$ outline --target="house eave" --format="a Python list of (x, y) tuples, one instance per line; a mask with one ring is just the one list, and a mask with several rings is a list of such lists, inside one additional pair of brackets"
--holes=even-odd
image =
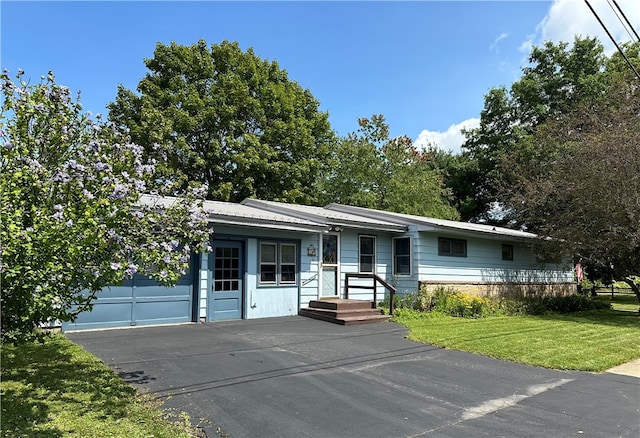
[(321, 233), (327, 231), (327, 227), (323, 225), (313, 226), (308, 226), (274, 221), (252, 220), (241, 220), (238, 218), (225, 218), (217, 216), (218, 217), (210, 217), (209, 222), (213, 224), (221, 224), (226, 225), (277, 230), (302, 232), (315, 233)]

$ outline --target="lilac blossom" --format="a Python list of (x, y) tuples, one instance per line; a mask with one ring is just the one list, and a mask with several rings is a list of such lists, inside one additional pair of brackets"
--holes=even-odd
[(131, 263), (129, 263), (125, 271), (125, 275), (126, 275), (129, 277), (131, 277), (138, 272), (138, 269), (136, 265)]
[[(200, 187), (185, 193), (189, 200), (158, 208), (138, 205), (139, 193), (150, 193), (149, 181), (156, 169), (156, 160), (145, 161), (143, 147), (132, 143), (127, 134), (111, 123), (91, 120), (88, 113), (83, 114), (66, 87), (58, 86), (52, 73), (40, 84), (12, 83), (5, 74), (0, 80), (3, 92), (6, 121), (0, 129), (0, 147), (2, 151), (3, 169), (0, 179), (15, 172), (23, 172), (25, 184), (3, 194), (4, 207), (10, 211), (26, 209), (31, 212), (28, 223), (21, 215), (7, 215), (7, 226), (17, 229), (15, 241), (6, 242), (8, 250), (24, 255), (25, 268), (39, 274), (36, 279), (9, 277), (3, 285), (10, 293), (13, 286), (27, 283), (31, 291), (41, 285), (43, 298), (30, 296), (23, 304), (27, 318), (33, 318), (37, 326), (45, 311), (45, 318), (65, 319), (74, 316), (65, 310), (89, 303), (87, 295), (78, 293), (77, 289), (87, 287), (96, 290), (121, 280), (123, 275), (150, 274), (158, 280), (175, 280), (178, 273), (183, 272), (191, 251), (200, 252), (207, 239), (206, 218), (190, 201), (195, 196), (203, 195), (206, 188)], [(55, 255), (66, 261), (52, 266), (39, 263), (38, 253), (48, 257)], [(12, 138), (10, 133), (31, 122), (35, 127), (21, 137)], [(171, 180), (159, 179), (152, 184), (159, 187), (164, 182), (169, 190), (174, 190)], [(20, 236), (33, 238), (33, 245), (25, 245)], [(53, 234), (56, 238), (49, 241), (34, 238)], [(65, 151), (60, 154), (47, 154), (45, 149)], [(198, 243), (183, 246), (182, 239)], [(80, 261), (74, 254), (79, 251), (83, 256)], [(50, 279), (46, 286), (41, 278)], [(60, 272), (62, 280), (55, 280)], [(140, 266), (131, 260), (140, 260)]]
[(121, 242), (123, 238), (120, 234), (119, 234), (113, 229), (109, 229), (107, 232), (107, 236), (112, 240), (117, 243)]
[(113, 200), (116, 199), (123, 199), (127, 196), (129, 191), (127, 187), (125, 185), (121, 184), (117, 183), (119, 184), (116, 184), (112, 193), (109, 197), (109, 198)]
[(53, 181), (58, 182), (60, 182), (64, 184), (68, 183), (71, 179), (68, 173), (64, 172), (59, 172), (54, 176)]
[(144, 192), (146, 189), (146, 184), (144, 181), (140, 180), (135, 180), (134, 183), (134, 189), (140, 192)]
[(86, 189), (84, 189), (83, 188), (82, 193), (88, 200), (92, 200), (96, 197), (93, 194)]

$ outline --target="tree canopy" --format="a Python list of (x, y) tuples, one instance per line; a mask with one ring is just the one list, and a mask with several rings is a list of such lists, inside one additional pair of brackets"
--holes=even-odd
[(450, 219), (458, 219), (457, 211), (450, 204), (450, 193), (444, 186), (439, 172), (428, 165), (433, 158), (432, 152), (417, 150), (411, 139), (405, 136), (389, 138), (389, 127), (383, 115), (374, 115), (370, 118), (361, 118), (358, 122), (361, 129), (340, 139), (334, 152), (330, 167), (330, 171), (322, 183), (324, 202), (335, 202), (364, 207), (403, 213)]
[[(517, 152), (525, 143), (525, 139), (534, 133), (537, 127), (548, 119), (569, 112), (580, 102), (599, 96), (607, 88), (606, 73), (607, 59), (602, 45), (596, 38), (576, 38), (571, 46), (565, 42), (558, 43), (548, 42), (539, 47), (533, 47), (529, 57), (529, 65), (523, 69), (523, 76), (508, 87), (500, 86), (490, 89), (485, 98), (484, 107), (480, 115), (480, 127), (466, 131), (462, 156), (458, 158), (446, 181), (453, 188), (457, 206), (461, 206), (462, 219), (505, 225), (506, 218), (501, 215), (497, 217), (490, 212), (496, 202), (503, 202), (500, 197), (501, 187), (512, 183), (503, 165), (503, 159)], [(470, 185), (456, 184), (456, 181), (471, 181)]]
[[(539, 124), (535, 132), (521, 144), (519, 151), (505, 160), (505, 169), (511, 169), (509, 179), (515, 183), (503, 188), (505, 202), (510, 218), (545, 237), (539, 243), (539, 248), (546, 253), (572, 256), (602, 278), (624, 280), (631, 286), (640, 300), (639, 282), (640, 278), (640, 84), (615, 55), (607, 63), (606, 92), (583, 99), (571, 108)], [(627, 52), (639, 65), (636, 49)]]
[(318, 202), (315, 184), (318, 176), (324, 172), (334, 138), (326, 112), (319, 111), (319, 103), (309, 91), (290, 79), (276, 62), (260, 59), (251, 48), (244, 52), (237, 43), (227, 41), (209, 46), (202, 40), (190, 46), (157, 44), (153, 58), (144, 60), (149, 72), (139, 81), (137, 94), (120, 86), (115, 101), (109, 105), (109, 118), (118, 125), (129, 129), (132, 140), (145, 148), (146, 156), (157, 159), (159, 180), (177, 182), (184, 188), (190, 180), (207, 184), (209, 199), (237, 202), (247, 197), (313, 204)]
[(20, 71), (15, 84), (6, 72), (1, 75), (3, 99), (0, 121), (0, 204), (0, 239), (1, 245), (0, 274), (2, 289), (0, 301), (1, 340), (19, 341), (31, 337), (38, 326), (55, 320), (72, 321), (80, 311), (91, 307), (91, 302), (103, 287), (116, 284), (136, 273), (144, 274), (168, 284), (174, 283), (187, 268), (191, 252), (205, 250), (209, 237), (207, 220), (201, 206), (199, 190), (196, 186), (168, 206), (138, 202), (153, 180), (155, 162), (143, 160), (142, 149), (113, 126), (93, 119), (82, 113), (80, 104), (72, 99), (69, 89), (56, 83), (51, 73), (38, 84), (30, 85), (22, 79), (24, 73)]

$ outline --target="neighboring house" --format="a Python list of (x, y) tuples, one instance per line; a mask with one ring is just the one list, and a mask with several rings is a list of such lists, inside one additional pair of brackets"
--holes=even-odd
[[(575, 291), (572, 267), (558, 264), (543, 264), (537, 261), (528, 244), (536, 236), (525, 232), (482, 225), (427, 218), (330, 203), (325, 208), (247, 199), (240, 204), (210, 201), (205, 202), (213, 228), (211, 240), (212, 252), (194, 256), (190, 270), (175, 287), (164, 287), (144, 277), (136, 277), (119, 286), (107, 288), (99, 293), (92, 311), (80, 314), (76, 322), (62, 324), (64, 330), (233, 319), (246, 319), (295, 315), (311, 301), (326, 297), (344, 297), (346, 273), (373, 273), (396, 287), (399, 293), (414, 293), (422, 283), (429, 286), (448, 285), (476, 294), (516, 292), (527, 293), (538, 291), (561, 293)], [(373, 292), (369, 289), (349, 290), (349, 298), (373, 300)], [(154, 199), (147, 197), (144, 202), (174, 202), (171, 198)], [(378, 300), (383, 298), (385, 290), (381, 287), (377, 288)], [(370, 285), (370, 280), (355, 280), (356, 285)]]

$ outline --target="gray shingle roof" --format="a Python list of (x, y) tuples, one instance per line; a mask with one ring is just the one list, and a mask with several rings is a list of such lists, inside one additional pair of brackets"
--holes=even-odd
[(524, 231), (488, 225), (431, 218), (413, 215), (390, 212), (351, 206), (334, 203), (326, 206), (325, 208), (332, 210), (383, 218), (385, 220), (408, 226), (413, 225), (420, 231), (448, 230), (469, 233), (481, 233), (486, 235), (501, 236), (522, 239), (527, 239), (536, 238), (535, 234)]
[[(336, 226), (380, 231), (403, 232), (412, 226), (419, 231), (445, 231), (466, 234), (481, 234), (486, 237), (518, 239), (518, 240), (536, 238), (535, 234), (523, 231), (487, 225), (431, 218), (351, 206), (335, 203), (322, 207), (300, 205), (253, 199), (246, 199), (239, 203), (216, 201), (204, 201), (204, 207), (208, 213), (210, 222), (225, 224), (264, 228), (311, 232), (327, 231)], [(144, 205), (156, 205), (161, 204), (167, 207), (176, 202), (178, 198), (143, 195), (139, 202)]]
[[(203, 206), (206, 211), (211, 222), (225, 224), (299, 231), (307, 231), (316, 232), (324, 230), (326, 226), (324, 223), (316, 221), (298, 218), (290, 215), (265, 210), (236, 203), (217, 201), (204, 201)], [(150, 195), (143, 195), (139, 202), (144, 205), (161, 205), (168, 207), (175, 203), (178, 199), (174, 197), (162, 197)]]
[(328, 225), (356, 228), (399, 232), (406, 231), (405, 225), (394, 222), (342, 211), (332, 210), (322, 207), (292, 204), (272, 201), (268, 201), (253, 199), (244, 199), (241, 204), (271, 211), (276, 211), (315, 221), (323, 222)]

